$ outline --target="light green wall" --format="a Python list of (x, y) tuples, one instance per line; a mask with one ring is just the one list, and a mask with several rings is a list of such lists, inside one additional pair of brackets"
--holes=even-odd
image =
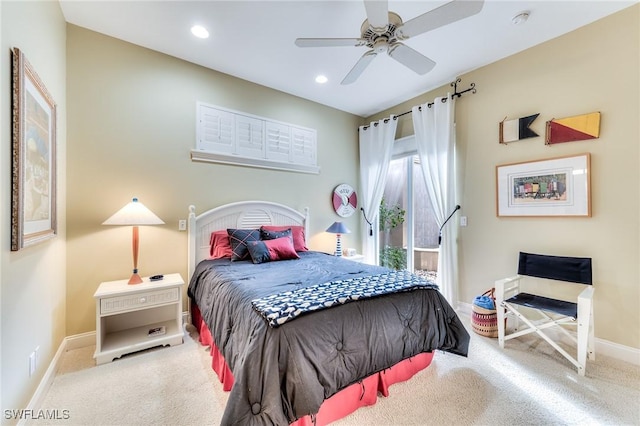
[[(0, 174), (2, 181), (0, 192), (3, 207), (0, 213), (0, 270), (1, 312), (0, 343), (1, 406), (3, 410), (24, 408), (40, 381), (65, 335), (66, 235), (66, 56), (65, 48), (66, 25), (57, 2), (14, 2), (2, 1), (0, 5), (1, 15), (1, 46), (0, 91), (1, 95), (0, 118), (1, 139), (0, 146)], [(55, 239), (15, 252), (10, 251), (11, 160), (11, 61), (10, 50), (13, 46), (21, 49), (57, 103), (57, 179), (58, 235)], [(34, 375), (29, 377), (29, 354), (39, 346), (37, 368)], [(6, 419), (3, 413), (3, 423), (14, 423), (14, 419)]]
[[(467, 94), (456, 102), (456, 116), (460, 171), (459, 192), (460, 215), (468, 216), (468, 226), (459, 231), (460, 300), (467, 303), (492, 285), (495, 280), (516, 273), (518, 251), (592, 257), (595, 288), (595, 333), (597, 338), (640, 349), (640, 309), (640, 175), (640, 133), (638, 123), (640, 115), (640, 6), (636, 5), (616, 14), (541, 45), (464, 75), (460, 87), (465, 90), (473, 81), (477, 88), (477, 94)], [(591, 152), (591, 180), (592, 218), (496, 218), (495, 165), (577, 154)], [(602, 115), (600, 139), (567, 143), (550, 146), (544, 145), (545, 122), (553, 118), (559, 118), (599, 111)], [(506, 117), (516, 118), (541, 113), (531, 127), (540, 137), (503, 145), (498, 144), (498, 123)], [(367, 119), (371, 120), (401, 112), (445, 94), (451, 88), (447, 86), (423, 95)], [(411, 119), (409, 115), (400, 118), (398, 137), (413, 134)]]
[[(336, 184), (347, 183), (357, 187), (357, 129), (361, 118), (199, 66), (71, 25), (67, 25), (69, 130), (68, 187), (68, 289), (67, 335), (95, 330), (95, 309), (92, 296), (101, 281), (127, 278), (131, 271), (131, 229), (124, 227), (102, 227), (101, 223), (134, 196), (166, 222), (166, 226), (142, 227), (139, 266), (142, 275), (179, 272), (186, 278), (187, 233), (178, 231), (178, 219), (186, 219), (189, 205), (194, 204), (198, 213), (226, 203), (243, 200), (267, 200), (287, 204), (301, 211), (306, 207), (310, 208), (310, 248), (332, 253), (335, 245), (335, 237), (322, 231), (339, 218), (332, 210), (330, 194)], [(191, 162), (189, 151), (195, 147), (196, 100), (281, 121), (316, 129), (318, 136), (318, 161), (322, 171), (319, 175), (274, 171), (247, 167)], [(346, 247), (360, 246), (358, 215), (344, 220), (353, 233), (345, 236), (343, 243)]]

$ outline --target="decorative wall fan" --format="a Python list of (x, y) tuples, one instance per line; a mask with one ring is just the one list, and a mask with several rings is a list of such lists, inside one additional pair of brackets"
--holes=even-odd
[(371, 49), (364, 53), (355, 65), (340, 83), (344, 85), (354, 83), (365, 69), (378, 54), (388, 53), (391, 57), (420, 75), (428, 73), (436, 65), (434, 61), (402, 43), (406, 39), (438, 28), (479, 13), (483, 6), (485, 0), (454, 0), (439, 7), (416, 17), (404, 23), (399, 15), (388, 10), (388, 1), (370, 0), (364, 0), (367, 18), (362, 24), (360, 38), (297, 38), (295, 44), (300, 47), (315, 47), (366, 46)]

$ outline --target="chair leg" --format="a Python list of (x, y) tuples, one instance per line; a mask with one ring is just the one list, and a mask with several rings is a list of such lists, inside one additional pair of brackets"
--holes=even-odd
[(588, 349), (587, 358), (594, 361), (596, 356), (595, 349), (594, 325), (593, 303), (590, 303), (590, 317), (589, 328), (588, 345)]
[(592, 299), (578, 299), (578, 323), (577, 327), (578, 341), (577, 347), (578, 371), (581, 376), (585, 376), (586, 360), (589, 353), (593, 354), (593, 329), (592, 325), (593, 319), (592, 310), (593, 312)]
[(494, 283), (495, 293), (495, 304), (497, 313), (498, 331), (498, 340), (500, 348), (504, 348), (505, 337), (506, 333), (506, 318), (508, 313), (503, 304), (506, 293), (519, 293), (520, 276), (515, 276), (514, 277), (498, 280)]
[(496, 303), (497, 322), (498, 332), (498, 340), (500, 348), (504, 348), (505, 336), (506, 329), (505, 318), (505, 309), (501, 306)]

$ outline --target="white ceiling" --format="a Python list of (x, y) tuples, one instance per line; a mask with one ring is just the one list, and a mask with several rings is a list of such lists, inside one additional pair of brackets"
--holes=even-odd
[[(355, 83), (345, 86), (339, 84), (368, 47), (341, 47), (301, 48), (294, 45), (295, 38), (359, 38), (361, 25), (367, 15), (361, 0), (289, 1), (163, 1), (127, 1), (61, 0), (60, 4), (67, 22), (250, 81), (364, 117), (371, 115), (452, 81), (460, 75), (568, 32), (637, 3), (637, 0), (620, 1), (616, 0), (585, 1), (571, 0), (543, 1), (487, 0), (479, 14), (409, 39), (405, 44), (436, 61), (437, 66), (430, 72), (421, 77), (386, 55), (378, 55)], [(448, 1), (390, 1), (388, 9), (399, 14), (405, 22)], [(211, 35), (206, 41), (191, 36), (190, 27), (195, 24), (206, 26)], [(530, 19), (523, 25), (514, 25), (511, 18), (523, 11), (530, 11)], [(314, 83), (317, 74), (325, 74), (330, 81), (322, 85)], [(469, 82), (462, 81), (461, 88), (466, 88)]]

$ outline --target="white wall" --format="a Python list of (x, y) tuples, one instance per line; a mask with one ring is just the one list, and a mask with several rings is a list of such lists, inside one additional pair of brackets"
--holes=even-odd
[[(0, 109), (1, 137), (0, 148), (1, 204), (3, 208), (0, 213), (0, 291), (1, 311), (0, 341), (1, 359), (0, 372), (3, 420), (11, 424), (15, 420), (5, 419), (4, 410), (24, 408), (28, 402), (65, 335), (66, 253), (66, 42), (66, 25), (57, 2), (44, 1), (28, 2), (4, 2), (0, 2), (1, 30)], [(10, 252), (10, 238), (11, 162), (10, 158), (11, 146), (11, 63), (10, 50), (13, 46), (21, 49), (57, 103), (57, 179), (58, 235), (55, 239), (15, 252)], [(29, 354), (39, 346), (38, 366), (35, 374), (29, 378)]]

